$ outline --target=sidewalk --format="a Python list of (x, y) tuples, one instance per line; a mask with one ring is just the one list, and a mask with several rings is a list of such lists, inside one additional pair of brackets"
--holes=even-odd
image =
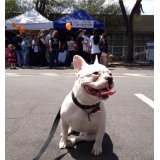
[[(154, 68), (154, 64), (150, 64), (149, 62), (139, 62), (141, 61), (129, 63), (121, 61), (112, 61), (114, 62), (109, 62), (108, 65), (108, 67), (149, 67)], [(24, 69), (24, 68), (17, 67), (17, 69), (23, 69), (21, 70), (30, 69), (35, 69), (39, 70), (46, 69), (51, 70), (55, 69), (53, 70), (57, 69), (55, 70), (64, 69), (73, 69), (73, 66), (68, 67), (64, 66), (60, 66), (56, 68), (49, 69), (49, 68), (48, 66), (42, 67), (34, 66), (30, 66)], [(8, 69), (10, 68), (6, 68), (4, 69)]]
[(113, 62), (115, 61), (108, 63), (109, 68), (110, 66), (113, 67), (121, 66), (128, 67), (135, 67), (148, 66), (154, 67), (154, 64), (150, 64), (149, 62), (141, 62), (139, 61), (130, 63), (126, 62), (118, 61), (120, 62)]

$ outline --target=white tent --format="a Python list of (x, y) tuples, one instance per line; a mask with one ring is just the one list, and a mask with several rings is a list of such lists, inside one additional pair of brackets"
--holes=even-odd
[(41, 30), (39, 29), (50, 30), (48, 29), (53, 28), (53, 23), (54, 22), (50, 21), (37, 12), (35, 9), (31, 9), (33, 10), (28, 11), (23, 14), (17, 16), (6, 20), (5, 22), (5, 26), (6, 30), (16, 30), (16, 28), (11, 25), (14, 21), (17, 25), (19, 25), (23, 26), (26, 30)]

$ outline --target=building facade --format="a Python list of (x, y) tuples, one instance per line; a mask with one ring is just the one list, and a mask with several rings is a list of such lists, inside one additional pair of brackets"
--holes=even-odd
[[(141, 18), (134, 20), (133, 26), (134, 36), (134, 58), (138, 60), (138, 59), (144, 61), (148, 59), (146, 59), (147, 49), (147, 42), (150, 41), (154, 41), (154, 16), (150, 15), (139, 16)], [(115, 28), (116, 27), (109, 26), (109, 22), (108, 24), (106, 19), (106, 29), (108, 37), (109, 47), (109, 53), (113, 54), (114, 56), (114, 60), (118, 61), (125, 60), (127, 51), (127, 40), (124, 25), (125, 24), (121, 23), (120, 26)]]

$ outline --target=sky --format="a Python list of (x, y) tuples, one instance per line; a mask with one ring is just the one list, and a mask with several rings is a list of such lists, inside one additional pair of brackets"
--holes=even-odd
[[(144, 15), (154, 15), (154, 0), (142, 0), (141, 4), (142, 3), (144, 13), (141, 14)], [(136, 1), (137, 0), (123, 0), (124, 5), (126, 8), (127, 6), (130, 11), (133, 7)], [(112, 0), (106, 0), (106, 4), (107, 3), (112, 1), (114, 0)], [(119, 2), (119, 0), (115, 0), (113, 1), (117, 2)]]

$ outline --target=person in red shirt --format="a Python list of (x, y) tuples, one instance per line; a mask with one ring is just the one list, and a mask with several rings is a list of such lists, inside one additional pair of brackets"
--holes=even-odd
[(5, 54), (7, 66), (9, 66), (10, 69), (16, 69), (16, 56), (14, 50), (15, 49), (14, 45), (10, 44), (9, 44), (7, 48), (5, 50)]

